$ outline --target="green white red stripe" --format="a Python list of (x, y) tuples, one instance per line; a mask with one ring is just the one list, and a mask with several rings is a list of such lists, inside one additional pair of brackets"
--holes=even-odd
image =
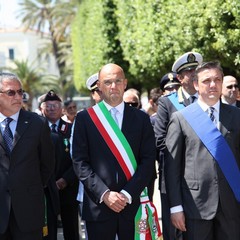
[[(118, 161), (125, 175), (128, 180), (132, 177), (135, 172), (137, 167), (137, 163), (135, 157), (129, 144), (127, 140), (114, 120), (104, 104), (102, 102), (88, 109), (89, 115), (112, 152)], [(140, 199), (141, 203), (135, 217), (135, 240), (160, 240), (162, 237), (156, 209), (152, 202), (150, 202), (148, 196), (146, 187), (141, 194)]]

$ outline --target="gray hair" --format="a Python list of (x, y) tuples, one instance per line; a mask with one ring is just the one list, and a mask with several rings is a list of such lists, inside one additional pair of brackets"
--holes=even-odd
[(22, 85), (21, 81), (20, 80), (17, 75), (16, 75), (12, 73), (4, 72), (0, 72), (0, 88), (2, 88), (2, 84), (4, 80), (11, 80), (16, 81), (20, 83)]

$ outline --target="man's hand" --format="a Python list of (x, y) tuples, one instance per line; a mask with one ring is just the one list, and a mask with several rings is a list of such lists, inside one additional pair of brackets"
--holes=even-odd
[(61, 178), (57, 180), (56, 183), (57, 187), (59, 190), (63, 190), (67, 185), (67, 182), (62, 178)]
[(112, 191), (109, 191), (104, 194), (103, 199), (104, 202), (109, 208), (118, 213), (122, 211), (125, 207), (127, 204), (127, 199), (124, 194)]
[(172, 213), (171, 216), (171, 220), (173, 225), (178, 229), (182, 231), (186, 231), (185, 220), (185, 216), (183, 212), (178, 212), (176, 213)]

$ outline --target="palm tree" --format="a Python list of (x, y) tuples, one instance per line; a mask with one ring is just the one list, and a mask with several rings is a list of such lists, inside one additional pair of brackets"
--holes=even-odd
[[(68, 89), (72, 83), (73, 86), (73, 80), (69, 81), (69, 76), (67, 80), (65, 77), (66, 76), (72, 75), (73, 69), (73, 65), (68, 63), (71, 62), (72, 52), (71, 53), (70, 27), (72, 21), (75, 15), (76, 9), (76, 4), (79, 0), (66, 1), (62, 0), (55, 1), (51, 0), (23, 0), (19, 3), (21, 7), (18, 15), (22, 20), (23, 25), (25, 26), (25, 30), (30, 29), (37, 28), (37, 31), (41, 34), (47, 31), (49, 34), (51, 45), (45, 46), (45, 53), (52, 53), (55, 57), (59, 71), (60, 75), (62, 91)], [(64, 54), (68, 51), (67, 55)]]
[(43, 69), (42, 69), (38, 67), (34, 67), (34, 63), (30, 64), (29, 65), (28, 60), (16, 60), (12, 62), (16, 65), (13, 67), (4, 68), (4, 70), (8, 70), (17, 75), (21, 81), (23, 86), (24, 91), (26, 91), (29, 95), (29, 103), (31, 104), (34, 97), (40, 95), (49, 91), (49, 89), (53, 89), (58, 92), (60, 92), (58, 81), (58, 77), (54, 75), (40, 74), (40, 72), (44, 72)]

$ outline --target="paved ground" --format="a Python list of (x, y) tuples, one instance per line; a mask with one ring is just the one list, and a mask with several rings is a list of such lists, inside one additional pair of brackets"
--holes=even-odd
[[(160, 193), (158, 189), (158, 179), (156, 179), (155, 184), (155, 188), (154, 192), (153, 201), (157, 209), (158, 213), (159, 220), (160, 222), (160, 226), (161, 224), (161, 206), (160, 197)], [(83, 230), (79, 232), (83, 233), (80, 235), (83, 237), (79, 239), (83, 240), (86, 239), (85, 236), (85, 229), (83, 223), (82, 225), (81, 223), (80, 230), (82, 229)], [(62, 230), (62, 228), (59, 228), (58, 231), (58, 240), (64, 240)]]

